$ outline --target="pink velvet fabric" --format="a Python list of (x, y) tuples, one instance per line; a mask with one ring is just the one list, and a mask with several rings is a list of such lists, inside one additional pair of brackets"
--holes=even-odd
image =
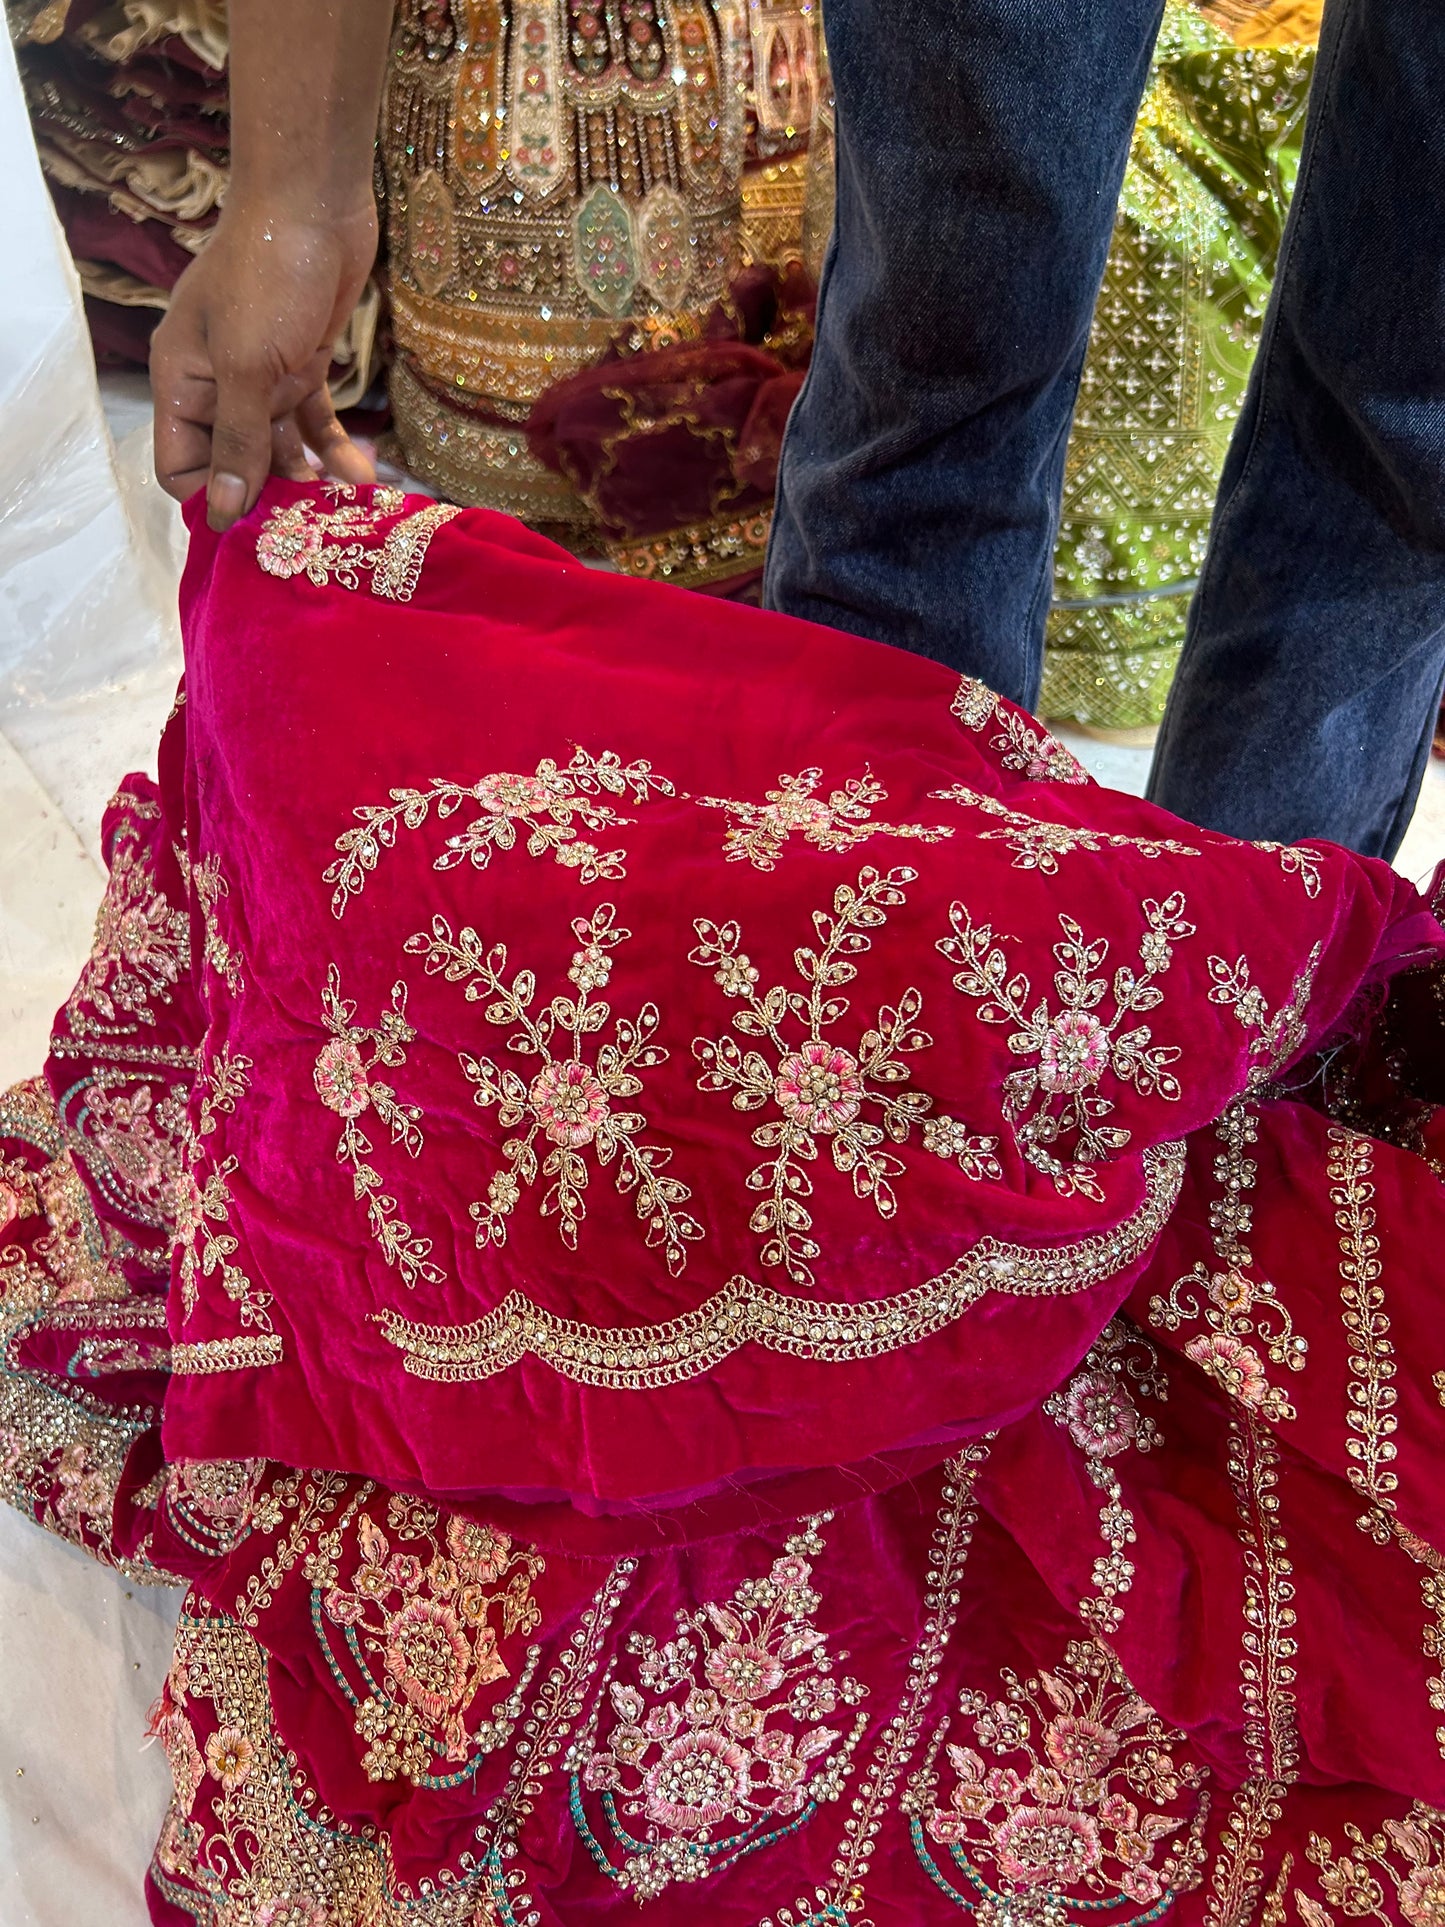
[[(220, 541), (197, 528), (185, 592), (188, 688), (163, 741), (160, 786), (129, 778), (106, 820), (111, 879), (91, 961), (58, 1020), (46, 1080), (0, 1098), (0, 1463), (8, 1498), (100, 1557), (188, 1583), (174, 1666), (152, 1720), (176, 1786), (149, 1883), (157, 1927), (564, 1927), (626, 1919), (726, 1927), (941, 1927), (963, 1913), (1026, 1927), (1372, 1919), (1436, 1927), (1445, 1892), (1440, 1657), (1445, 1619), (1441, 927), (1408, 885), (1337, 849), (1248, 849), (1096, 788), (1028, 719), (934, 667), (793, 623), (595, 576), (501, 519), (273, 485), (257, 515)], [(536, 1355), (440, 1385), (406, 1370), (377, 1313), (459, 1324), (521, 1290), (555, 1318), (593, 1324), (674, 1318), (736, 1275), (769, 1285), (747, 1174), (807, 1101), (819, 1156), (802, 1154), (814, 1285), (838, 1331), (984, 1247), (1013, 1265), (928, 1337), (844, 1363), (757, 1340), (670, 1384), (595, 1386)], [(700, 1227), (678, 1269), (598, 1152), (609, 1128), (665, 1150)], [(807, 1059), (808, 1003), (764, 1000), (826, 944), (866, 866), (899, 876), (827, 987), (829, 1052)], [(508, 1147), (540, 1116), (566, 1119), (587, 1172), (573, 1246)], [(736, 1110), (691, 1045), (762, 1009), (739, 1048), (805, 1058), (753, 1086), (784, 1104)], [(331, 879), (356, 808), (441, 791)], [(928, 1095), (906, 1131), (832, 1151), (883, 1090)], [(463, 1067), (528, 1034), (507, 1124)], [(610, 1078), (632, 1046), (636, 1092), (536, 1081), (564, 1031), (568, 1058)], [(615, 818), (578, 817), (576, 746), (654, 780), (580, 792)], [(500, 1169), (520, 1173), (504, 1240), (477, 1245), (475, 1204)], [(749, 961), (690, 960), (697, 914), (741, 925)], [(852, 1185), (858, 1156), (885, 1148), (896, 1211)], [(866, 1040), (910, 1010), (903, 1079)], [(401, 1219), (447, 1279), (400, 1279)], [(1061, 1245), (1102, 1239), (1098, 1278), (1058, 1269)], [(1137, 1250), (1118, 1240), (1166, 1173)], [(247, 1338), (280, 1357), (235, 1370)], [(489, 988), (465, 994), (498, 941)]]
[[(203, 994), (209, 1053), (250, 1061), (247, 1096), (212, 1115), (196, 1183), (224, 1173), (227, 1257), (249, 1300), (203, 1259), (215, 1217), (197, 1228), (193, 1308), (176, 1295), (174, 1337), (192, 1346), (257, 1335), (251, 1307), (264, 1301), (274, 1364), (178, 1379), (166, 1404), (167, 1452), (327, 1465), (458, 1498), (489, 1494), (616, 1515), (927, 1446), (933, 1455), (1038, 1403), (1120, 1304), (1178, 1181), (1163, 1150), (1332, 1027), (1381, 949), (1440, 940), (1410, 889), (1383, 866), (1323, 847), (1308, 865), (1182, 827), (1141, 801), (1100, 791), (1018, 715), (960, 682), (940, 666), (766, 613), (728, 610), (593, 573), (507, 519), (472, 511), (438, 528), (413, 599), (395, 602), (301, 566), (348, 535), (322, 496), (277, 484), (249, 520), (219, 541), (197, 521), (182, 600), (187, 652), (184, 833), (193, 874), (213, 873)], [(402, 1367), (505, 1305), (611, 1334), (668, 1327), (729, 1292), (801, 1327), (786, 1349), (750, 1338), (666, 1384), (614, 1389), (560, 1369), (537, 1345), (491, 1375), (440, 1383)], [(831, 1333), (990, 1255), (986, 1289), (926, 1337), (880, 1328), (874, 1357), (822, 1358)], [(598, 1028), (568, 1035), (579, 955), (607, 925), (590, 1000)], [(679, 1188), (668, 1230), (639, 1201), (639, 1159)], [(366, 1039), (403, 1001), (410, 1038), (389, 1067)], [(814, 769), (810, 787), (771, 807), (786, 833), (741, 847), (788, 777)], [(353, 1121), (318, 1084), (345, 1058), (358, 1080)], [(427, 1247), (410, 1271), (377, 1231), (376, 1212)], [(369, 1077), (419, 1114), (404, 1133), (371, 1103)], [(808, 973), (832, 931), (836, 973), (807, 1009)], [(1093, 833), (1046, 864), (1035, 850), (1049, 826)], [(615, 785), (569, 798), (567, 768), (577, 756)], [(362, 523), (373, 556), (417, 498)], [(798, 1079), (832, 1077), (834, 1109), (804, 1110)], [(391, 810), (372, 850), (347, 852), (368, 808)], [(478, 1062), (513, 1076), (514, 1113), (487, 1095)], [(976, 1148), (959, 1157), (929, 1148), (938, 1117)], [(635, 1068), (604, 1093), (594, 1073), (626, 1047)], [(575, 1142), (560, 1110), (569, 1076), (586, 1101)], [(748, 997), (719, 982), (731, 930)], [(777, 1198), (793, 1266), (759, 1216)], [(360, 1160), (339, 1147), (350, 1120), (369, 1146)], [(507, 1146), (526, 1137), (537, 1173), (529, 1180)], [(489, 1210), (499, 1179), (518, 1191), (510, 1211)], [(1010, 1079), (1033, 1081), (1009, 1123)], [(525, 971), (524, 1016), (502, 1010)], [(429, 1333), (399, 1350), (395, 1320)], [(876, 789), (848, 816), (847, 785)], [(578, 802), (615, 818), (587, 829)], [(1266, 1034), (1293, 999), (1299, 1022)], [(571, 1157), (570, 1207), (555, 1173)]]

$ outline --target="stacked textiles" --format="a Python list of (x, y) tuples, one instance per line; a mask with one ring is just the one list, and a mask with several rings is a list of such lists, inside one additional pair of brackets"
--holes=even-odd
[[(214, 230), (229, 179), (228, 41), (224, 0), (45, 0), (13, 0), (8, 10), (41, 163), (77, 268), (97, 359), (110, 364), (145, 364), (151, 335), (180, 275)], [(357, 402), (371, 382), (380, 297), (370, 284), (335, 352), (340, 404)]]

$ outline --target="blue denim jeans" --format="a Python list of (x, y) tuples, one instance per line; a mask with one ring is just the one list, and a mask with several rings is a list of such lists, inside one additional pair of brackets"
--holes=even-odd
[[(838, 220), (823, 275), (815, 359), (786, 436), (766, 590), (770, 606), (913, 649), (972, 673), (1030, 708), (1037, 699), (1064, 451), (1131, 131), (1160, 17), (1158, 0), (830, 0), (827, 21), (838, 109)], [(1193, 821), (1247, 837), (1328, 837), (1372, 854), (1393, 855), (1414, 808), (1445, 673), (1445, 0), (1328, 0), (1302, 168), (1258, 360), (1222, 481), (1209, 552), (1150, 782), (1153, 799)]]

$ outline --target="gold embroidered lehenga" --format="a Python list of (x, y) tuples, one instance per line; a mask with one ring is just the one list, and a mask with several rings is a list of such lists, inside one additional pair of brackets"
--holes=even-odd
[(148, 1884), (156, 1927), (603, 1927), (644, 1913), (654, 1927), (1098, 1927), (1438, 1927), (1445, 1905), (1445, 1353), (1436, 1282), (1445, 1229), (1445, 931), (1408, 883), (1341, 848), (1238, 845), (1093, 786), (1065, 747), (975, 681), (853, 637), (591, 571), (514, 522), (387, 491), (272, 484), (255, 514), (217, 538), (196, 511), (184, 596), (188, 683), (161, 742), (160, 781), (127, 779), (106, 817), (110, 882), (84, 973), (57, 1019), (45, 1075), (0, 1096), (0, 1497), (125, 1572), (186, 1584), (173, 1663), (151, 1720), (174, 1786)]

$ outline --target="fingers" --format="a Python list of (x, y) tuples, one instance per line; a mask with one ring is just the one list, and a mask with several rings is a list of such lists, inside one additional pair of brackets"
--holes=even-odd
[(209, 527), (222, 532), (246, 513), (258, 498), (270, 470), (272, 450), (272, 377), (261, 369), (237, 368), (218, 383), (215, 421), (211, 435), (211, 469), (207, 497)]
[(294, 414), (283, 417), (272, 424), (271, 472), (293, 482), (308, 482), (314, 480), (314, 472), (307, 459), (305, 445)]
[(305, 398), (296, 409), (296, 420), (306, 443), (320, 459), (326, 472), (339, 480), (354, 484), (370, 484), (376, 481), (375, 468), (369, 458), (349, 437), (337, 417), (327, 387), (322, 385)]
[(154, 455), (157, 478), (164, 491), (183, 502), (209, 479), (211, 455), (211, 422), (215, 412), (216, 392), (203, 345), (167, 316), (153, 337), (150, 361), (154, 408)]

